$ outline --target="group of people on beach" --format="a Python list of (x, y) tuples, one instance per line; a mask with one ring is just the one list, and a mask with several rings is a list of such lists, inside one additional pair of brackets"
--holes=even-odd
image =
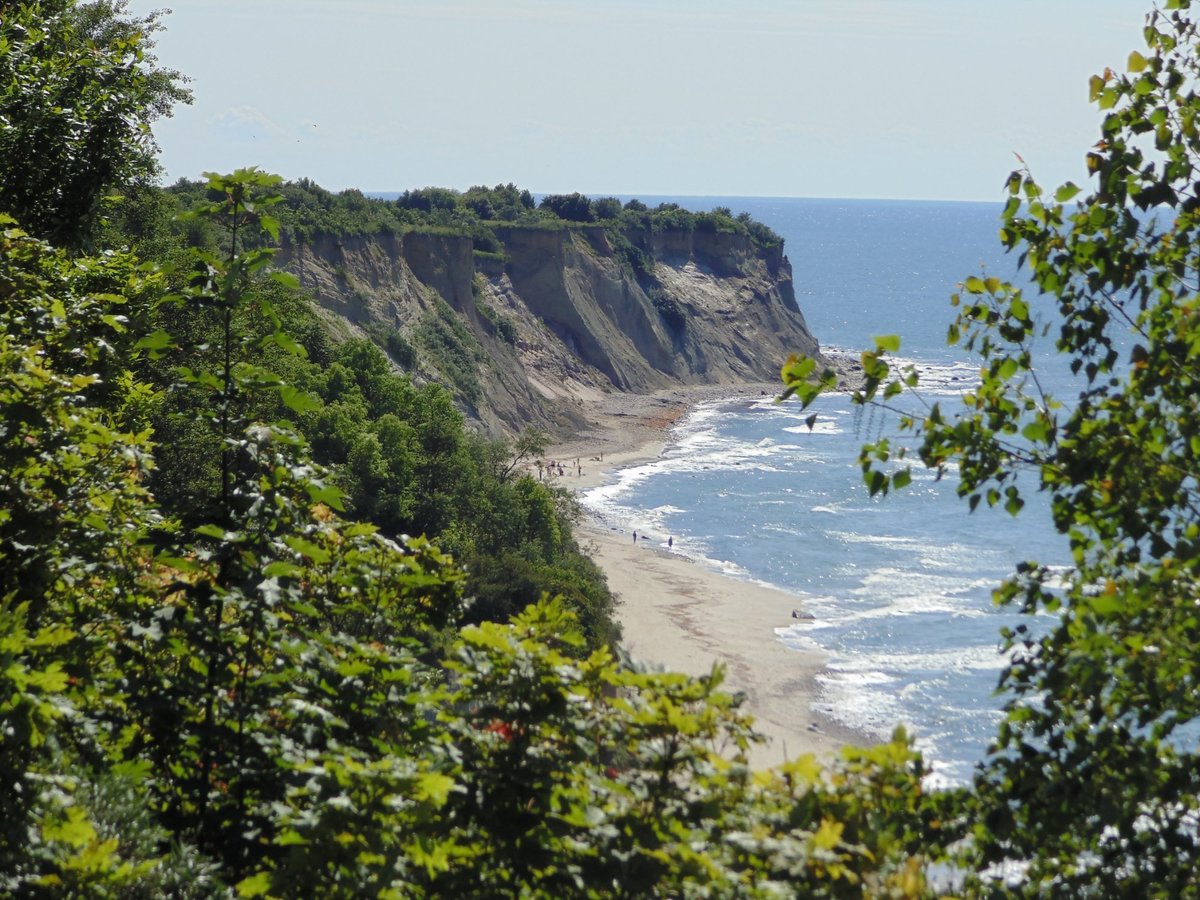
[[(549, 474), (561, 477), (565, 477), (565, 469), (562, 462), (551, 460), (546, 465), (546, 469)], [(567, 464), (576, 470), (576, 477), (582, 477), (583, 471), (581, 464), (580, 459), (576, 458), (573, 464)]]

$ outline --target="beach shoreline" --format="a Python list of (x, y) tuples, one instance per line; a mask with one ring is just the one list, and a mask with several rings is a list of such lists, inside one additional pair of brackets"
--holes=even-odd
[[(778, 634), (805, 613), (801, 596), (726, 575), (608, 523), (585, 516), (576, 533), (582, 547), (605, 573), (616, 602), (615, 614), (622, 630), (622, 647), (633, 661), (695, 676), (707, 675), (716, 662), (725, 668), (724, 690), (741, 694), (764, 742), (751, 747), (749, 760), (755, 769), (772, 767), (808, 752), (830, 760), (842, 746), (874, 743), (873, 739), (848, 729), (814, 708), (820, 689), (817, 679), (827, 660), (820, 649), (797, 650), (784, 645)], [(758, 402), (779, 393), (778, 383), (753, 384), (675, 388), (648, 395), (610, 394), (587, 410), (592, 427), (547, 451), (547, 458), (563, 466), (564, 475), (555, 479), (558, 484), (577, 493), (609, 482), (616, 471), (658, 459), (669, 442), (671, 428), (702, 402)]]

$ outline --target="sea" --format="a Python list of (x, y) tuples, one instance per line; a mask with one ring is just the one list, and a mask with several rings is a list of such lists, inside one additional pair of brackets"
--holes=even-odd
[[(1070, 558), (1065, 539), (1056, 533), (1034, 477), (1021, 483), (1028, 504), (1015, 518), (999, 508), (967, 508), (953, 470), (940, 477), (915, 465), (910, 487), (883, 497), (869, 497), (858, 460), (861, 445), (887, 435), (900, 440), (894, 414), (853, 405), (846, 395), (828, 395), (817, 401), (813, 428), (795, 402), (777, 403), (771, 396), (703, 403), (677, 425), (659, 459), (617, 472), (581, 498), (586, 508), (613, 526), (648, 536), (653, 543), (732, 577), (790, 591), (804, 615), (776, 631), (774, 639), (799, 651), (818, 648), (828, 656), (817, 703), (819, 711), (871, 740), (885, 740), (902, 723), (926, 758), (934, 784), (965, 783), (995, 735), (1006, 697), (997, 690), (1003, 664), (999, 632), (1022, 617), (993, 603), (993, 590), (1023, 559), (1064, 566)], [(981, 273), (1021, 281), (1021, 273), (998, 241), (1000, 203), (713, 197), (641, 197), (646, 203), (673, 202), (698, 211), (721, 206), (753, 216), (783, 236), (794, 276), (796, 296), (810, 329), (825, 350), (857, 354), (881, 334), (901, 336), (896, 362), (915, 365), (921, 374), (921, 399), (952, 411), (979, 378), (979, 362), (946, 342), (956, 284)], [(1065, 397), (1075, 389), (1065, 368), (1047, 363), (1048, 386)]]

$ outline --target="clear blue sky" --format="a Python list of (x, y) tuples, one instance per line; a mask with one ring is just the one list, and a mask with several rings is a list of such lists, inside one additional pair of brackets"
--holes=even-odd
[[(1130, 50), (1141, 47), (1140, 30), (1151, 2), (1136, 0), (179, 0), (157, 41), (160, 62), (192, 76), (196, 102), (156, 128), (169, 180), (252, 165), (293, 178), (309, 176), (327, 188), (385, 191), (433, 185), (457, 188), (511, 181), (537, 192), (957, 199), (997, 199), (1019, 152), (1044, 184), (1085, 180), (1084, 154), (1099, 135), (1099, 113), (1087, 102), (1088, 78), (1108, 66), (1121, 70)], [(133, 0), (130, 9), (143, 14), (161, 3)]]

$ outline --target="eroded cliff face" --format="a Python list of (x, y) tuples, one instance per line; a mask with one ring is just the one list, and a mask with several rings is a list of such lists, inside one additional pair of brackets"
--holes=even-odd
[(470, 237), (416, 233), (337, 238), (324, 235), (304, 244), (285, 242), (276, 261), (295, 274), (314, 297), (335, 335), (367, 334), (381, 343), (397, 363), (410, 366), (416, 378), (440, 380), (454, 391), (465, 411), (491, 433), (513, 432), (528, 424), (557, 431), (581, 425), (584, 401), (606, 391), (644, 392), (684, 384), (731, 384), (775, 380), (789, 352), (819, 353), (796, 302), (790, 266), (781, 248), (762, 251), (743, 235), (709, 232), (630, 232), (624, 236), (650, 263), (639, 275), (600, 225), (567, 228), (501, 227), (494, 230), (504, 249), (504, 259), (475, 255)]

